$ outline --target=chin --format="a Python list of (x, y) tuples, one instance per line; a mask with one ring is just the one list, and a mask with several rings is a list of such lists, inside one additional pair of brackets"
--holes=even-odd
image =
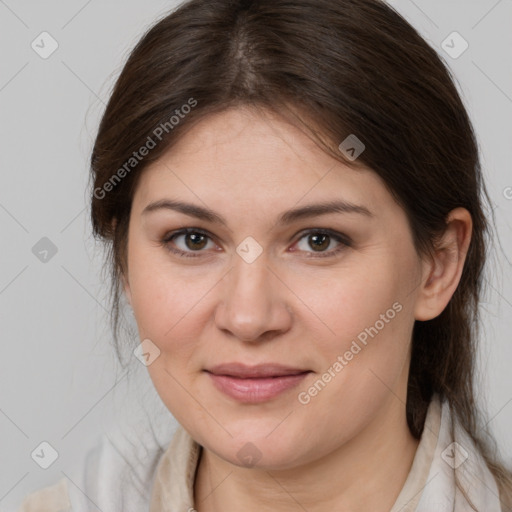
[(227, 427), (234, 437), (227, 439), (224, 435), (222, 441), (208, 438), (206, 443), (201, 444), (227, 462), (242, 468), (251, 468), (265, 470), (283, 470), (292, 468), (299, 464), (301, 459), (305, 458), (307, 454), (298, 451), (298, 447), (305, 449), (301, 436), (292, 436), (289, 429), (284, 429), (278, 433), (276, 427), (278, 423), (274, 422), (271, 429), (261, 429), (254, 425), (251, 429), (247, 429), (236, 435)]

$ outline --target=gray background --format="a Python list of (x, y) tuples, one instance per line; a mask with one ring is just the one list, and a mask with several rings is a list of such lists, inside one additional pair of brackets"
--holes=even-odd
[[(78, 464), (104, 430), (148, 428), (145, 411), (153, 416), (152, 425), (164, 445), (176, 426), (154, 391), (145, 367), (134, 357), (130, 369), (131, 381), (120, 368), (113, 353), (108, 321), (107, 284), (101, 275), (102, 253), (91, 237), (88, 201), (88, 160), (101, 112), (129, 51), (150, 24), (177, 4), (160, 0), (128, 1), (54, 1), (0, 0), (0, 144), (0, 219), (1, 233), (0, 298), (0, 330), (3, 342), (0, 369), (0, 510), (12, 508), (30, 491), (55, 482)], [(512, 284), (510, 268), (512, 197), (511, 149), (512, 83), (512, 0), (490, 0), (396, 0), (390, 3), (438, 50), (453, 71), (479, 137), (483, 165), (497, 220), (499, 240), (487, 277), (490, 292), (481, 307), (485, 328), (482, 334), (480, 355), (481, 381), (479, 398), (502, 450), (512, 464), (512, 376), (511, 372)], [(30, 454), (43, 441), (49, 441), (60, 457), (46, 470), (36, 464)], [(448, 55), (440, 45), (455, 30), (470, 44), (467, 50), (456, 59)], [(60, 47), (44, 60), (30, 46), (44, 30), (50, 33)], [(44, 236), (51, 240), (58, 252), (43, 262), (31, 250)]]

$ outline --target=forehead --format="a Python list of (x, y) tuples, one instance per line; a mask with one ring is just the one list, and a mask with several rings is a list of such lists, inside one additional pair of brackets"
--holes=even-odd
[(392, 200), (380, 177), (370, 169), (354, 169), (329, 155), (301, 130), (270, 112), (261, 113), (247, 108), (237, 108), (210, 115), (204, 118), (186, 133), (158, 160), (145, 169), (139, 181), (134, 200), (134, 207), (142, 208), (145, 203), (163, 198), (166, 193), (192, 200), (227, 206), (238, 204), (242, 207), (246, 204), (260, 201), (268, 207), (288, 205), (340, 198), (351, 202), (384, 206)]

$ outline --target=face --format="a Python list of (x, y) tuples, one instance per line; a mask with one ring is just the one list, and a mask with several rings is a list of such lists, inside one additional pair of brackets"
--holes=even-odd
[(224, 460), (241, 466), (249, 460), (261, 468), (282, 469), (310, 462), (343, 446), (377, 422), (399, 397), (405, 402), (410, 343), (422, 266), (415, 251), (405, 212), (397, 205), (379, 177), (369, 169), (353, 170), (320, 150), (304, 133), (277, 117), (238, 108), (204, 118), (166, 154), (144, 171), (134, 196), (130, 220), (125, 291), (133, 309), (140, 336), (152, 354), (148, 370), (156, 389), (168, 409), (197, 442)]

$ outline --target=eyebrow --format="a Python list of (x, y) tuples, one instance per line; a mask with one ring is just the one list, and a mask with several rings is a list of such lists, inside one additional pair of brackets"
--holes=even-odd
[[(332, 201), (312, 204), (292, 209), (284, 212), (278, 217), (277, 222), (281, 224), (289, 224), (301, 219), (334, 213), (355, 213), (372, 218), (374, 215), (369, 209), (364, 206), (342, 200)], [(149, 204), (143, 209), (142, 214), (144, 215), (161, 209), (177, 211), (187, 215), (195, 217), (202, 220), (227, 226), (227, 222), (223, 217), (212, 210), (207, 208), (189, 203), (167, 199), (162, 199)]]

